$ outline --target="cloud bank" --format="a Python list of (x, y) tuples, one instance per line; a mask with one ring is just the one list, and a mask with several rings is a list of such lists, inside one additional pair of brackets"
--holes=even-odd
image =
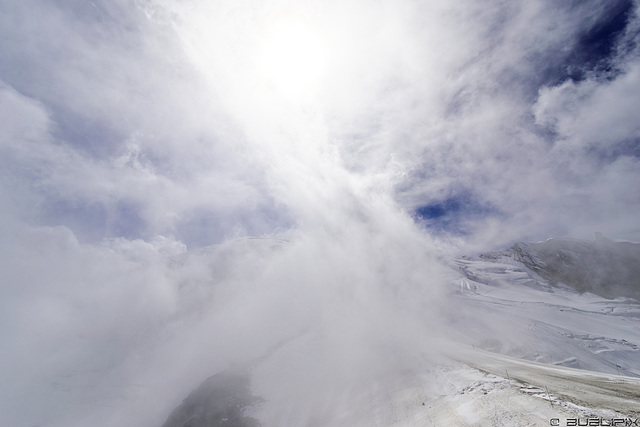
[[(640, 167), (638, 4), (631, 1), (562, 3), (544, 1), (441, 4), (429, 1), (165, 1), (160, 0), (72, 2), (32, 0), (0, 4), (0, 179), (3, 342), (13, 343), (2, 359), (3, 425), (158, 425), (195, 384), (232, 362), (257, 359), (279, 342), (312, 330), (323, 356), (302, 357), (294, 379), (315, 362), (326, 361), (323, 372), (338, 383), (343, 371), (367, 372), (387, 366), (373, 349), (394, 348), (401, 365), (431, 344), (416, 331), (440, 330), (441, 254), (490, 249), (519, 240), (540, 240), (551, 236), (590, 238), (595, 230), (615, 239), (640, 240), (638, 222)], [(279, 34), (305, 41), (288, 45)], [(312, 391), (331, 392), (323, 384)]]

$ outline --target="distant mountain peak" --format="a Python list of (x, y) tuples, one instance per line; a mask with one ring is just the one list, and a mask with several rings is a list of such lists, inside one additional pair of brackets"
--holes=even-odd
[(640, 300), (640, 244), (625, 242), (616, 242), (606, 238), (597, 231), (594, 241), (587, 241), (560, 239), (549, 239), (543, 242), (534, 243), (518, 242), (505, 251), (482, 254), (480, 257), (487, 260), (495, 260), (505, 257), (511, 258), (548, 281), (553, 285), (564, 284), (580, 292), (590, 292), (608, 298), (627, 297)]

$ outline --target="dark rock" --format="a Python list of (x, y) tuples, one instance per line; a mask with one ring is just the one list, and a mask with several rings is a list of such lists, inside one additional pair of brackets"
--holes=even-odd
[(255, 419), (244, 415), (246, 408), (264, 401), (261, 397), (252, 396), (250, 388), (250, 379), (247, 372), (224, 371), (207, 379), (182, 402), (169, 416), (163, 427), (258, 427), (262, 425)]

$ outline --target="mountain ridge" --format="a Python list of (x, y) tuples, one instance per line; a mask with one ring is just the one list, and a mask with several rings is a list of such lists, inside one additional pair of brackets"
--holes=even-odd
[(596, 239), (592, 241), (561, 239), (550, 239), (538, 243), (518, 242), (504, 251), (482, 253), (479, 258), (489, 261), (509, 258), (547, 281), (553, 286), (566, 285), (581, 293), (589, 292), (610, 299), (622, 297), (640, 301), (640, 244), (628, 242), (616, 242), (596, 234)]

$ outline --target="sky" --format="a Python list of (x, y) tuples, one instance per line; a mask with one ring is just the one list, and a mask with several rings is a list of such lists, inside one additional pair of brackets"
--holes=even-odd
[[(152, 425), (167, 414), (146, 415), (139, 408), (153, 400), (171, 405), (195, 384), (241, 354), (251, 358), (297, 331), (292, 324), (316, 328), (325, 348), (347, 348), (333, 355), (337, 365), (355, 363), (353, 355), (387, 340), (400, 348), (422, 348), (399, 331), (415, 324), (438, 325), (421, 304), (439, 305), (442, 255), (470, 254), (508, 247), (516, 241), (538, 241), (553, 237), (592, 239), (597, 230), (613, 240), (640, 241), (640, 88), (639, 5), (637, 1), (551, 1), (307, 0), (183, 0), (0, 0), (0, 261), (2, 276), (0, 337), (13, 348), (0, 357), (6, 418), (13, 423), (31, 411), (34, 424), (69, 425), (68, 415), (93, 422), (104, 407), (118, 408), (107, 425)], [(146, 397), (134, 390), (134, 383), (154, 388)], [(370, 325), (379, 325), (380, 337), (372, 337)], [(149, 380), (168, 370), (166, 381)]]

